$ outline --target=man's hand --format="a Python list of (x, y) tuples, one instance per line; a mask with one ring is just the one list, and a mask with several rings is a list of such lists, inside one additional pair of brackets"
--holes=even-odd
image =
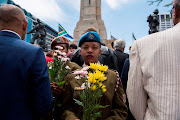
[(61, 95), (61, 94), (63, 90), (63, 86), (58, 86), (57, 83), (53, 82), (54, 83), (50, 83), (52, 93), (56, 95)]

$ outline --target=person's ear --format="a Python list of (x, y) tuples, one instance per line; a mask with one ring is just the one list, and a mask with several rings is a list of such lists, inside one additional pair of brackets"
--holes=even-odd
[(28, 25), (28, 21), (26, 20), (24, 20), (23, 27), (23, 31), (27, 31)]
[(121, 50), (124, 52), (125, 48), (125, 47)]
[(82, 54), (81, 51), (82, 52), (80, 48), (80, 54), (81, 56)]
[(100, 56), (102, 52), (100, 48), (99, 56)]

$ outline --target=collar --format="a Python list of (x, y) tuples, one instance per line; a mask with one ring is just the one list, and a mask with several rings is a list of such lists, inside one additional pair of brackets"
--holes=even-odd
[(14, 34), (17, 36), (18, 36), (19, 39), (21, 39), (20, 35), (17, 33), (11, 30), (1, 30), (1, 32), (6, 33), (6, 32)]
[(121, 51), (123, 50), (118, 49), (114, 50), (117, 51), (123, 52)]
[[(84, 63), (82, 66), (83, 67), (89, 66)], [(97, 64), (101, 64), (98, 60)]]

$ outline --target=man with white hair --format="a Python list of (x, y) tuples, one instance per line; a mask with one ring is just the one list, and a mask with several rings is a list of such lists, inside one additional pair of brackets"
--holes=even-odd
[(118, 65), (119, 69), (118, 72), (121, 76), (122, 69), (124, 64), (124, 62), (128, 57), (129, 59), (129, 55), (125, 53), (124, 54), (125, 46), (125, 41), (120, 39), (119, 40), (115, 40), (114, 42), (114, 46), (115, 50), (114, 53), (116, 54), (118, 61)]
[(130, 68), (129, 72), (127, 90), (127, 94), (131, 111), (134, 116), (136, 120), (180, 120), (180, 53), (179, 55), (180, 47), (180, 39), (179, 35), (180, 29), (180, 0), (173, 0), (172, 16), (173, 20), (175, 26), (172, 28), (161, 32), (155, 33), (140, 39), (134, 42), (131, 49), (130, 58)]

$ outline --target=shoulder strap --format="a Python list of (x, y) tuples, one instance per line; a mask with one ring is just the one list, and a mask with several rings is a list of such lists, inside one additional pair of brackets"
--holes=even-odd
[(119, 74), (116, 70), (117, 77), (117, 81), (115, 89), (115, 93), (117, 90), (120, 82), (122, 84), (121, 80), (119, 76)]

